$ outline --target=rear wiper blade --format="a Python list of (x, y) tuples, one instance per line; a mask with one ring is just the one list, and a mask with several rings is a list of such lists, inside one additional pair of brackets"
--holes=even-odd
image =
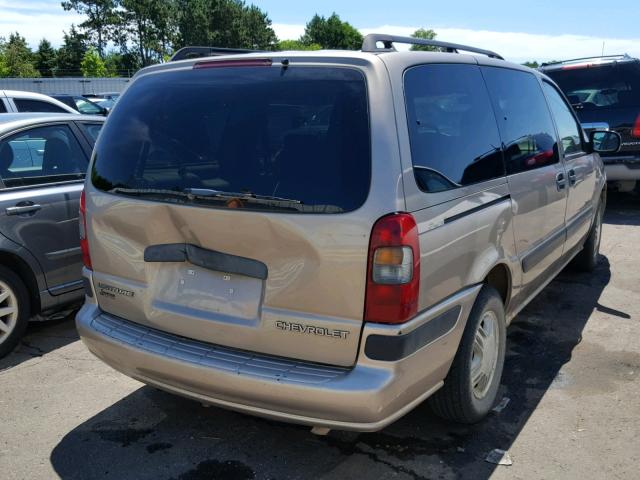
[(183, 198), (188, 198), (191, 196), (189, 194), (179, 191), (167, 189), (139, 188), (132, 188), (116, 187), (109, 190), (108, 189), (108, 193), (116, 193), (128, 195), (144, 196), (149, 195), (155, 196), (158, 195), (165, 195)]
[(130, 188), (116, 187), (107, 192), (135, 196), (152, 196), (154, 197), (163, 196), (186, 201), (217, 201), (232, 199), (239, 199), (251, 202), (252, 201), (259, 203), (267, 204), (271, 202), (285, 204), (302, 205), (303, 201), (273, 196), (259, 195), (248, 192), (229, 192), (212, 189), (194, 188), (187, 188), (182, 191), (167, 189), (141, 188)]
[(183, 191), (184, 193), (198, 197), (209, 197), (228, 198), (253, 199), (302, 204), (304, 203), (300, 200), (281, 197), (257, 194), (250, 192), (230, 192), (213, 189), (193, 188), (188, 188)]

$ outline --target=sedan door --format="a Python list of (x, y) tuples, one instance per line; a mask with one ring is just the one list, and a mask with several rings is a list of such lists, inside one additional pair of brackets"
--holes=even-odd
[(28, 250), (36, 257), (45, 275), (47, 286), (51, 294), (57, 295), (81, 288), (81, 256), (78, 233), (78, 215), (79, 199), (88, 162), (88, 155), (79, 142), (74, 132), (75, 127), (67, 123), (56, 123), (23, 129), (0, 139), (0, 176), (3, 185), (0, 191), (0, 225), (2, 234)]

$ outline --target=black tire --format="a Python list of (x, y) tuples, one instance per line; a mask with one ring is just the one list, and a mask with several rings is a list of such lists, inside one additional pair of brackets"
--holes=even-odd
[(599, 252), (602, 229), (602, 221), (604, 213), (604, 203), (600, 202), (590, 231), (583, 245), (582, 249), (575, 257), (572, 263), (575, 268), (584, 272), (590, 272), (594, 271), (598, 263)]
[[(502, 375), (504, 364), (506, 340), (506, 328), (504, 306), (501, 297), (493, 287), (486, 285), (480, 291), (470, 314), (457, 352), (450, 370), (441, 388), (427, 401), (435, 414), (445, 419), (465, 424), (477, 423), (485, 417), (494, 406)], [(472, 364), (474, 358), (474, 344), (478, 328), (487, 317), (491, 311), (495, 317), (497, 337), (497, 356), (492, 378), (485, 383), (485, 394), (479, 398), (474, 391), (471, 378)]]
[[(17, 314), (15, 319), (15, 323), (9, 333), (0, 332), (0, 359), (13, 350), (24, 334), (30, 317), (30, 305), (28, 292), (20, 277), (12, 271), (4, 266), (0, 266), (0, 282), (10, 289), (13, 295), (17, 309)], [(4, 298), (0, 303), (0, 308), (6, 307), (8, 301)]]

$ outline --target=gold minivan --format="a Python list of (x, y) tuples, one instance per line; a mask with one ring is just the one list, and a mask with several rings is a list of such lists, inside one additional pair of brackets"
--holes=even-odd
[[(365, 431), (380, 430), (428, 398), (436, 414), (466, 424), (479, 421), (494, 405), (504, 363), (506, 327), (516, 314), (573, 258), (580, 267), (593, 270), (597, 261), (606, 184), (599, 152), (619, 149), (620, 137), (614, 132), (593, 132), (587, 139), (560, 90), (541, 73), (507, 62), (493, 52), (442, 42), (370, 34), (359, 51), (269, 52), (187, 59), (140, 70), (111, 113), (96, 146), (81, 203), (81, 240), (87, 301), (77, 317), (78, 332), (90, 350), (112, 367), (144, 383), (206, 403), (265, 417), (309, 425), (319, 432), (330, 428)], [(393, 43), (420, 43), (442, 49), (434, 52), (396, 52)]]

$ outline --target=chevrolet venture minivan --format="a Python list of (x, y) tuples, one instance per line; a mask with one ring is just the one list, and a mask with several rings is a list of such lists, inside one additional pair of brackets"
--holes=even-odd
[[(503, 368), (507, 324), (571, 259), (588, 271), (596, 266), (606, 194), (602, 163), (596, 151), (619, 149), (620, 138), (616, 132), (593, 132), (588, 140), (561, 91), (543, 74), (505, 61), (493, 52), (442, 42), (374, 35), (366, 38), (361, 52), (268, 52), (190, 59), (147, 68), (139, 72), (112, 112), (97, 143), (81, 203), (86, 302), (76, 319), (81, 337), (94, 354), (119, 371), (148, 384), (205, 403), (265, 417), (309, 425), (319, 433), (331, 428), (364, 431), (380, 430), (428, 398), (436, 414), (465, 424), (479, 421), (493, 407)], [(397, 52), (393, 42), (427, 44), (444, 52)]]

